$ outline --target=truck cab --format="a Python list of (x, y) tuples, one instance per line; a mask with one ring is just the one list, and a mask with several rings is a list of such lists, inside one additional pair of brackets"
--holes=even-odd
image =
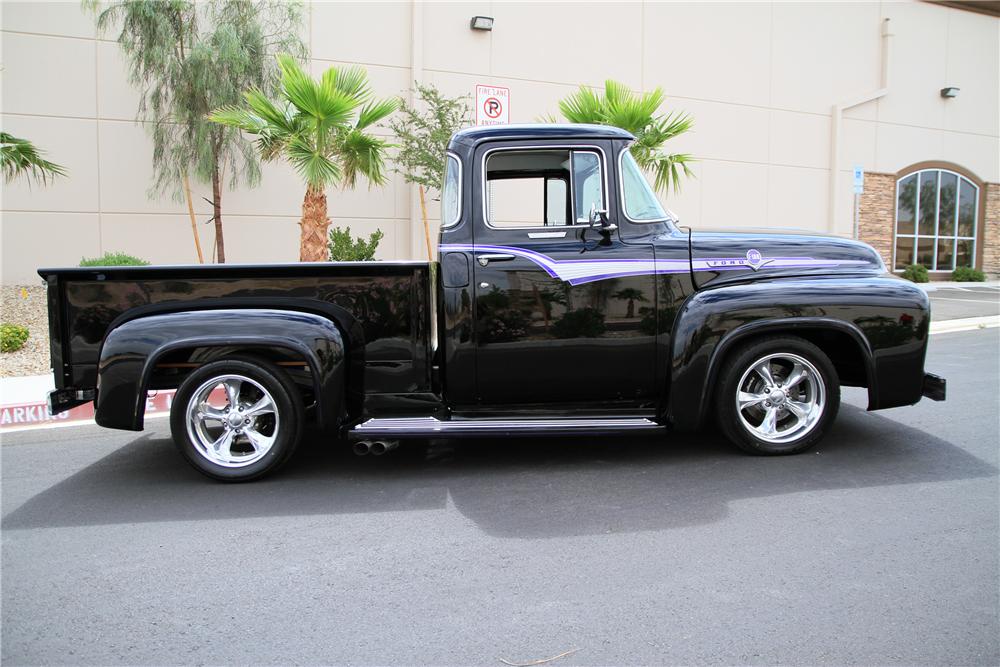
[(926, 293), (888, 273), (878, 253), (863, 243), (837, 237), (747, 230), (692, 232), (662, 208), (632, 154), (633, 135), (615, 128), (582, 124), (473, 127), (452, 136), (445, 161), (438, 262), (379, 262), (249, 266), (41, 269), (48, 282), (53, 365), (58, 389), (49, 397), (54, 412), (95, 399), (98, 424), (141, 430), (146, 391), (177, 388), (170, 421), (176, 446), (197, 469), (216, 480), (244, 481), (272, 472), (292, 454), (307, 421), (351, 442), (357, 453), (383, 453), (406, 438), (641, 433), (665, 437), (670, 430), (699, 428), (712, 419), (735, 445), (755, 455), (803, 452), (818, 443), (837, 413), (841, 386), (864, 387), (871, 410), (911, 404), (925, 396), (942, 401), (945, 381), (923, 371), (930, 314)]
[(631, 136), (617, 128), (572, 126), (568, 128), (478, 129), (459, 133), (452, 142), (443, 192), (440, 242), (441, 288), (444, 304), (445, 382), (457, 402), (454, 408), (469, 412), (532, 409), (608, 414), (619, 410), (655, 412), (665, 369), (657, 367), (657, 334), (670, 330), (675, 307), (694, 291), (688, 261), (688, 236), (675, 226), (654, 197), (627, 149)]

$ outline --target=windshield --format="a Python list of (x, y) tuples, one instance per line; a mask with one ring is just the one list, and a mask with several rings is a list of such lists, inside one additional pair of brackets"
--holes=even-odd
[(623, 151), (621, 162), (621, 172), (624, 206), (627, 217), (632, 220), (641, 222), (663, 220), (668, 217), (629, 151)]

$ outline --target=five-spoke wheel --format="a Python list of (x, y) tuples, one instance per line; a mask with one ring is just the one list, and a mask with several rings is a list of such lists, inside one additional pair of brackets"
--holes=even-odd
[(188, 436), (195, 445), (197, 452), (213, 463), (228, 467), (243, 467), (253, 464), (267, 454), (277, 438), (281, 425), (272, 396), (262, 385), (247, 376), (231, 374), (209, 379), (195, 390), (187, 405), (187, 420)]
[(753, 453), (774, 454), (799, 452), (816, 443), (839, 407), (839, 389), (836, 373), (829, 359), (815, 345), (799, 338), (783, 337), (761, 339), (746, 346), (731, 355), (721, 373), (716, 402), (720, 423), (725, 434), (740, 447)]
[(266, 361), (255, 359), (227, 359), (204, 365), (191, 374), (178, 389), (171, 411), (171, 425), (175, 442), (192, 465), (209, 476), (229, 481), (244, 481), (256, 478), (276, 468), (288, 458), (298, 442), (302, 419), (302, 405), (295, 386), (284, 371)]

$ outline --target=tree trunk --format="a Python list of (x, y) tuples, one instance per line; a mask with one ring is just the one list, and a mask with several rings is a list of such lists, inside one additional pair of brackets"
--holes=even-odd
[(218, 263), (225, 263), (225, 253), (223, 233), (221, 200), (222, 196), (221, 176), (218, 161), (216, 158), (213, 170), (212, 177), (213, 199), (213, 215), (216, 239), (217, 257)]
[(198, 232), (191, 191), (188, 175), (185, 173), (183, 176), (183, 186), (195, 244), (199, 264), (203, 264), (204, 260)]
[(309, 185), (304, 198), (302, 209), (300, 240), (300, 261), (305, 262), (327, 261), (329, 256), (328, 247), (328, 232), (330, 221), (327, 215), (327, 199), (324, 191)]
[(431, 242), (425, 197), (424, 185), (419, 185), (419, 193), (425, 237), (428, 261), (433, 261), (432, 249)]

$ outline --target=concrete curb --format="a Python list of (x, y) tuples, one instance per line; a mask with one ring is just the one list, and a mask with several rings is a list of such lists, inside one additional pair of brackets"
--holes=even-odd
[(964, 318), (931, 323), (929, 333), (932, 334), (950, 333), (980, 329), (1000, 327), (1000, 315), (978, 317)]
[(927, 292), (932, 292), (941, 289), (961, 289), (965, 290), (971, 288), (987, 288), (995, 290), (1000, 288), (1000, 281), (970, 282), (961, 282), (939, 281), (940, 282), (917, 283), (912, 283), (921, 289)]

